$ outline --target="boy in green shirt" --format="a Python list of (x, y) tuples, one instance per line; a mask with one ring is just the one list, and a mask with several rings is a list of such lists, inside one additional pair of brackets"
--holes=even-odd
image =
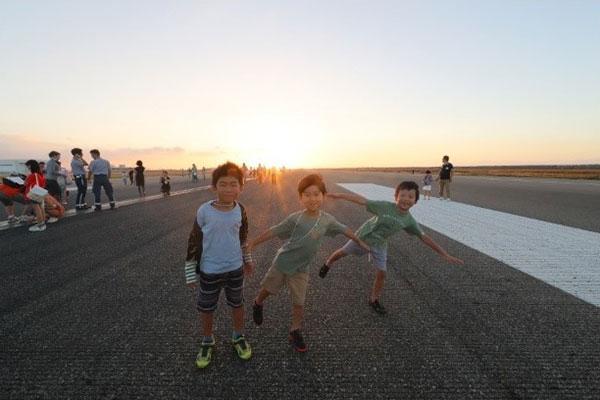
[(253, 320), (257, 325), (261, 325), (263, 320), (263, 302), (271, 295), (277, 294), (283, 285), (287, 285), (291, 295), (293, 305), (292, 312), (292, 321), (289, 335), (289, 339), (296, 351), (305, 352), (307, 348), (300, 330), (304, 313), (304, 305), (309, 277), (309, 267), (317, 252), (325, 236), (334, 236), (338, 234), (342, 234), (355, 241), (358, 247), (368, 253), (369, 247), (354, 235), (352, 231), (329, 214), (320, 210), (326, 193), (325, 184), (319, 175), (313, 174), (305, 177), (299, 182), (298, 191), (302, 203), (306, 209), (291, 214), (279, 224), (270, 228), (255, 239), (249, 242), (248, 252), (255, 246), (276, 236), (287, 240), (277, 253), (270, 268), (261, 282), (261, 288), (253, 306)]
[[(398, 185), (395, 192), (395, 203), (383, 201), (374, 201), (368, 200), (361, 196), (343, 193), (331, 193), (326, 196), (331, 198), (347, 200), (366, 207), (367, 211), (375, 215), (367, 221), (356, 231), (356, 236), (368, 244), (371, 250), (370, 254), (377, 271), (369, 301), (369, 305), (379, 314), (385, 314), (386, 310), (379, 301), (379, 297), (383, 288), (387, 267), (387, 242), (390, 237), (403, 230), (412, 235), (418, 236), (422, 242), (439, 254), (448, 262), (452, 264), (465, 264), (462, 260), (449, 254), (432, 239), (424, 233), (408, 210), (419, 200), (419, 187), (414, 181), (405, 181)], [(349, 241), (341, 248), (332, 253), (320, 270), (319, 277), (324, 278), (334, 262), (350, 254), (362, 256), (367, 253)]]

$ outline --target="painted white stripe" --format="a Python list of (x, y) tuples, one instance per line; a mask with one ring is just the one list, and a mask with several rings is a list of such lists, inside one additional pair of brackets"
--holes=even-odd
[[(411, 209), (411, 213), (419, 223), (463, 244), (569, 293), (596, 306), (600, 306), (600, 233), (593, 232), (451, 201), (446, 201), (435, 198), (426, 200), (422, 199)], [(338, 183), (339, 186), (373, 200), (393, 201), (395, 189), (379, 185), (356, 183)]]

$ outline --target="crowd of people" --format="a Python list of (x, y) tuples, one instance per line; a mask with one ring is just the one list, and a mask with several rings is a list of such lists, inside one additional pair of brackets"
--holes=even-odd
[[(100, 151), (94, 148), (89, 152), (92, 159), (89, 163), (84, 159), (82, 148), (72, 148), (71, 173), (62, 165), (60, 152), (51, 151), (47, 162), (41, 162), (31, 159), (25, 163), (29, 171), (28, 175), (6, 176), (0, 184), (0, 200), (5, 207), (8, 223), (31, 223), (29, 230), (33, 232), (45, 231), (47, 223), (54, 223), (64, 216), (65, 208), (68, 204), (69, 192), (66, 187), (73, 181), (77, 188), (75, 207), (77, 211), (89, 209), (91, 206), (86, 203), (86, 196), (88, 188), (88, 182), (92, 179), (92, 192), (94, 196), (94, 210), (98, 211), (102, 210), (101, 193), (103, 189), (108, 198), (110, 210), (116, 207), (113, 187), (110, 181), (112, 173), (110, 162), (100, 156)], [(450, 200), (450, 187), (453, 175), (453, 166), (445, 155), (437, 178), (433, 177), (431, 171), (427, 170), (422, 182), (422, 193), (426, 200), (431, 198), (433, 181), (439, 182), (439, 198)], [(256, 168), (248, 168), (245, 163), (240, 168), (244, 177), (253, 177), (260, 184), (270, 180), (272, 184), (276, 184), (280, 176), (285, 172), (285, 168), (267, 167), (259, 163)], [(136, 185), (140, 197), (146, 197), (145, 178), (145, 167), (142, 161), (138, 160), (135, 167), (126, 172), (122, 171), (121, 177), (124, 185)], [(167, 171), (163, 170), (160, 179), (161, 191), (165, 197), (171, 194), (171, 179)], [(195, 163), (187, 170), (192, 182), (198, 182), (200, 172), (204, 181), (208, 170), (203, 166), (199, 172)], [(15, 216), (15, 202), (24, 205), (21, 216)]]
[[(94, 198), (93, 208), (96, 212), (102, 210), (101, 194), (103, 189), (109, 201), (110, 210), (117, 208), (111, 181), (113, 171), (109, 161), (101, 157), (99, 150), (95, 149), (90, 150), (91, 161), (86, 161), (81, 148), (72, 148), (71, 153), (70, 172), (62, 165), (60, 152), (52, 151), (48, 154), (48, 161), (27, 160), (25, 164), (28, 170), (28, 174), (13, 174), (3, 178), (0, 184), (0, 202), (5, 206), (8, 224), (15, 224), (19, 223), (30, 224), (29, 231), (40, 232), (46, 230), (47, 224), (56, 222), (64, 216), (69, 197), (68, 185), (74, 183), (77, 189), (75, 204), (75, 211), (87, 210), (93, 207), (85, 201), (90, 181)], [(126, 172), (122, 170), (121, 177), (124, 185), (137, 185), (138, 195), (142, 198), (146, 196), (145, 177), (146, 168), (141, 160), (137, 160), (136, 167)], [(167, 170), (163, 170), (159, 179), (161, 193), (166, 197), (171, 195), (171, 178)], [(15, 202), (23, 205), (20, 215), (16, 215)], [(196, 182), (198, 172), (194, 164), (194, 174)], [(206, 168), (202, 167), (202, 172), (205, 178)]]

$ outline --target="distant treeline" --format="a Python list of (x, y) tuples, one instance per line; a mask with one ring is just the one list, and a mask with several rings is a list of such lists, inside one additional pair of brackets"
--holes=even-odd
[[(533, 177), (575, 179), (585, 179), (600, 180), (600, 164), (582, 165), (537, 165), (515, 166), (468, 166), (464, 167), (456, 164), (454, 171), (456, 175), (475, 176), (495, 176), (518, 177)], [(433, 167), (377, 167), (355, 168), (341, 168), (336, 170), (347, 170), (367, 172), (387, 172), (424, 174), (427, 169), (431, 170), (434, 175), (438, 173), (440, 166)]]

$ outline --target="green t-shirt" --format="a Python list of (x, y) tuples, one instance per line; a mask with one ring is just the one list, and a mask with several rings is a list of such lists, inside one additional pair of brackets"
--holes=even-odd
[(280, 271), (285, 274), (290, 275), (301, 272), (308, 272), (309, 265), (316, 255), (319, 248), (324, 237), (328, 236), (332, 237), (347, 230), (347, 227), (339, 222), (330, 214), (320, 211), (319, 216), (313, 217), (307, 215), (303, 210), (294, 213), (290, 215), (277, 225), (271, 227), (272, 233), (282, 239), (287, 239), (283, 246), (279, 249), (272, 264)]
[(410, 234), (421, 237), (424, 233), (419, 225), (409, 212), (405, 214), (400, 213), (397, 208), (395, 203), (384, 201), (372, 201), (368, 200), (366, 206), (367, 211), (375, 215), (364, 223), (356, 232), (357, 236), (368, 244), (380, 248), (386, 248), (388, 239), (393, 235), (403, 230)]

